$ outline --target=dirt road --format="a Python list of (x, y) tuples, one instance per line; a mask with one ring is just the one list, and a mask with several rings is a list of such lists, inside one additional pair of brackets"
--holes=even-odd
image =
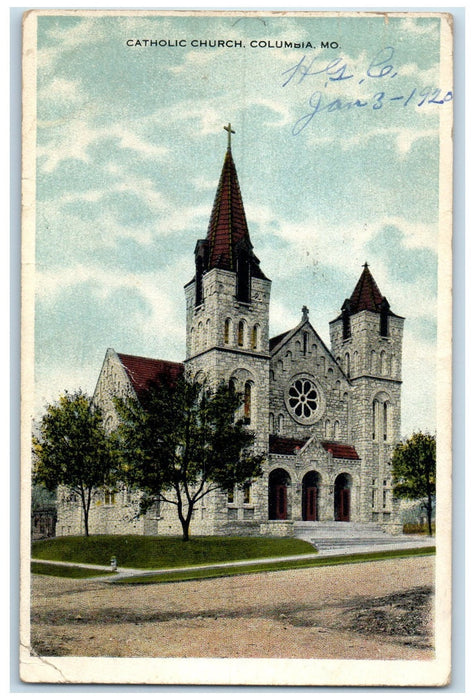
[(134, 585), (116, 585), (100, 582), (32, 576), (32, 645), (36, 653), (47, 656), (185, 657), (330, 658), (353, 659), (433, 659), (432, 636), (432, 600), (434, 573), (434, 557), (419, 557), (368, 563), (248, 575), (219, 579), (166, 584)]

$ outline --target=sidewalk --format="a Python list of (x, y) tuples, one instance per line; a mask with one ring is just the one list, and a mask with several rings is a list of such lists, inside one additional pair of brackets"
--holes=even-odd
[[(245, 565), (254, 565), (328, 558), (354, 554), (389, 551), (403, 551), (407, 549), (435, 546), (435, 538), (426, 537), (415, 540), (410, 546), (406, 543), (397, 542), (384, 545), (361, 545), (347, 546), (308, 554), (234, 561), (230, 562), (217, 562), (209, 564), (179, 567), (152, 569), (141, 569), (122, 567), (118, 566), (115, 573), (106, 577), (102, 576), (92, 577), (88, 580), (94, 581), (103, 580), (114, 581), (130, 577), (175, 573), (238, 567)], [(39, 559), (32, 559), (31, 563), (41, 563), (69, 567), (76, 567), (111, 572), (111, 567), (92, 564), (87, 564), (71, 562), (63, 562)]]

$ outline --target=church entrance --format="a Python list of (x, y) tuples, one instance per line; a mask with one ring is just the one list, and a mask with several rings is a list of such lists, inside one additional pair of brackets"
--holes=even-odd
[(269, 476), (269, 488), (268, 492), (269, 508), (269, 520), (286, 520), (288, 516), (287, 487), (290, 483), (290, 478), (288, 473), (283, 469), (278, 468), (272, 471)]
[(315, 521), (319, 520), (319, 497), (320, 475), (315, 471), (311, 471), (306, 473), (302, 482), (302, 520), (307, 521)]
[(343, 521), (347, 522), (350, 521), (351, 497), (351, 475), (343, 473), (339, 475), (335, 481), (334, 496), (334, 517), (335, 521)]

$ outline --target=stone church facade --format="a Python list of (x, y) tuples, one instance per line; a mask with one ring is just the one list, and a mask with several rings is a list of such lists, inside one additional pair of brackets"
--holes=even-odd
[[(219, 381), (233, 382), (244, 398), (243, 419), (255, 436), (255, 450), (266, 453), (263, 476), (242, 491), (209, 493), (197, 506), (191, 524), (191, 534), (247, 534), (292, 535), (296, 521), (378, 523), (386, 532), (400, 532), (397, 507), (391, 496), (391, 455), (400, 433), (402, 340), (404, 319), (393, 312), (366, 264), (351, 296), (345, 300), (338, 315), (330, 323), (330, 349), (325, 344), (310, 322), (308, 310), (304, 305), (301, 318), (294, 328), (269, 339), (269, 307), (271, 284), (253, 250), (231, 149), (228, 145), (206, 236), (195, 244), (195, 276), (185, 287), (186, 311), (186, 357), (183, 364), (107, 351), (94, 395), (94, 402), (101, 407), (109, 430), (117, 424), (113, 396), (137, 396), (165, 373), (174, 378), (184, 371), (188, 377), (216, 385)], [(142, 518), (134, 518), (139, 496), (121, 485), (98, 493), (90, 512), (90, 533), (181, 534), (181, 529), (174, 507), (165, 503)], [(83, 531), (81, 508), (65, 490), (59, 493), (57, 535), (77, 534)]]

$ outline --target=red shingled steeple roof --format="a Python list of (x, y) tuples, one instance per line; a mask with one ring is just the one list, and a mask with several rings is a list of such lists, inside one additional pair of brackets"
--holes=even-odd
[(353, 292), (349, 300), (350, 307), (349, 311), (352, 314), (365, 310), (376, 312), (380, 311), (383, 297), (370, 271), (367, 263), (365, 262), (363, 271)]
[(251, 275), (255, 277), (266, 278), (259, 267), (259, 261), (252, 252), (252, 248), (237, 174), (230, 147), (228, 147), (225, 157), (209, 223), (206, 241), (208, 249), (207, 269), (219, 268), (232, 271), (236, 271), (236, 247), (244, 246), (249, 251), (251, 260)]
[(346, 299), (341, 308), (342, 312), (332, 323), (342, 318), (346, 314), (350, 316), (358, 313), (362, 311), (368, 311), (380, 314), (386, 314), (393, 317), (402, 318), (392, 311), (386, 298), (381, 294), (380, 290), (369, 269), (368, 263), (365, 262), (363, 271), (349, 299)]
[(233, 247), (237, 242), (249, 237), (247, 223), (236, 170), (230, 147), (226, 153), (208, 228), (207, 239), (209, 243), (209, 268), (217, 267), (230, 270), (234, 269), (233, 260)]

